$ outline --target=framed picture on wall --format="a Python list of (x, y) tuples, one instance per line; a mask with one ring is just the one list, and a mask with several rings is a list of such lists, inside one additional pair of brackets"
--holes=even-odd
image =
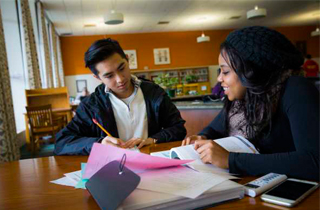
[(170, 55), (169, 48), (155, 48), (154, 50), (153, 48), (154, 56), (155, 65), (156, 65), (170, 64)]
[(87, 88), (87, 80), (76, 80), (76, 84), (77, 90), (78, 93), (83, 92), (81, 91), (85, 88)]
[(137, 69), (138, 67), (137, 61), (137, 57), (136, 50), (124, 50), (124, 53), (127, 55), (129, 63), (129, 68), (132, 69)]

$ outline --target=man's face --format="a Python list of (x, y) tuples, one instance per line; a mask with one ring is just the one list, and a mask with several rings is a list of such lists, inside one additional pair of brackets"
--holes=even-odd
[(122, 58), (118, 53), (114, 53), (113, 55), (106, 59), (96, 64), (96, 66), (95, 66), (98, 71), (98, 78), (95, 74), (94, 76), (105, 84), (108, 88), (112, 90), (115, 95), (119, 98), (125, 98), (129, 97), (132, 93), (134, 88), (133, 89), (133, 85), (131, 81), (131, 76), (130, 72), (129, 65), (126, 59)]

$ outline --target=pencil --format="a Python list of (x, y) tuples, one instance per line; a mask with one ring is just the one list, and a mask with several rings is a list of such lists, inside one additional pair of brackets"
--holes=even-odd
[(112, 137), (112, 135), (99, 124), (97, 120), (93, 118), (92, 121), (97, 125), (98, 125), (99, 128), (103, 131), (109, 136)]

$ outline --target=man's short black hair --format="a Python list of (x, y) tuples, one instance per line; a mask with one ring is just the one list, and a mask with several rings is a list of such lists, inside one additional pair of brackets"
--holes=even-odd
[(94, 74), (98, 77), (98, 72), (96, 68), (95, 69), (96, 64), (108, 58), (114, 54), (117, 53), (123, 58), (127, 59), (128, 60), (123, 50), (120, 45), (117, 41), (110, 38), (106, 38), (108, 39), (102, 39), (97, 41), (92, 44), (86, 52), (85, 55), (85, 66), (89, 68), (92, 72)]
[(309, 54), (307, 54), (306, 57), (307, 59), (311, 59), (313, 57)]

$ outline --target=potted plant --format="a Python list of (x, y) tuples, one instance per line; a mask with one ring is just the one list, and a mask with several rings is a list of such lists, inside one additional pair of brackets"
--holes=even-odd
[(155, 78), (154, 82), (164, 88), (169, 96), (170, 97), (175, 97), (176, 87), (176, 86), (178, 83), (178, 78), (174, 77), (170, 77), (169, 74), (158, 74), (160, 75), (156, 78)]
[(183, 81), (185, 82), (183, 83), (194, 83), (198, 82), (198, 76), (189, 74), (185, 76)]

